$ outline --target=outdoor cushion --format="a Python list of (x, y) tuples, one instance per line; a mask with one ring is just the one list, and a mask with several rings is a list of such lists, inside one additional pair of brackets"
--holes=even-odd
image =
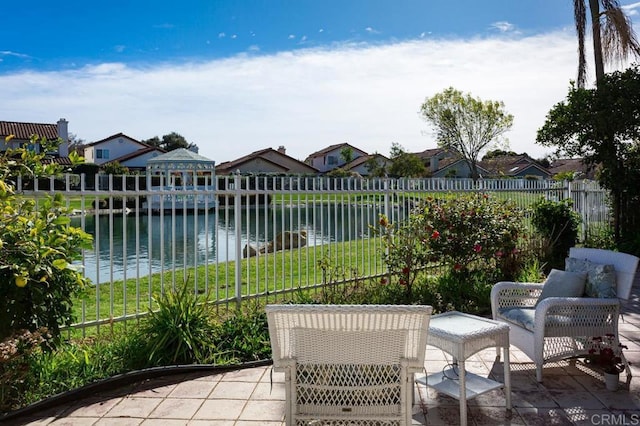
[(516, 325), (523, 327), (529, 331), (533, 331), (534, 329), (535, 308), (518, 308), (513, 307), (509, 308), (501, 308), (498, 312), (498, 316), (503, 319)]
[(565, 268), (567, 271), (580, 272), (587, 272), (587, 279), (585, 287), (585, 296), (589, 297), (604, 298), (617, 298), (617, 285), (615, 267), (609, 264), (599, 264), (586, 259), (581, 259), (569, 257), (565, 259)]
[(536, 304), (540, 303), (543, 299), (550, 297), (582, 297), (584, 294), (585, 285), (587, 276), (586, 272), (572, 272), (552, 269), (545, 282), (541, 293)]

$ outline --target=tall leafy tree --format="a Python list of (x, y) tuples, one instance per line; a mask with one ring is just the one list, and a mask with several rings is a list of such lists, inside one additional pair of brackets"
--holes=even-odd
[(614, 234), (618, 245), (637, 239), (635, 249), (640, 249), (640, 239), (635, 236), (640, 235), (640, 190), (638, 186), (640, 179), (640, 70), (635, 66), (625, 71), (607, 74), (600, 80), (597, 88), (593, 89), (578, 88), (573, 83), (566, 100), (555, 105), (548, 114), (544, 126), (537, 131), (537, 143), (556, 148), (556, 155), (574, 157), (583, 157), (587, 164), (599, 167), (598, 180), (602, 186), (611, 191), (613, 210)]
[(420, 112), (423, 119), (432, 125), (436, 133), (438, 145), (443, 148), (457, 152), (463, 157), (471, 172), (473, 179), (478, 179), (477, 163), (481, 154), (492, 143), (500, 143), (504, 133), (510, 129), (513, 123), (513, 116), (507, 113), (503, 102), (495, 101), (482, 101), (451, 87), (425, 100), (421, 107)]
[(393, 177), (407, 177), (412, 178), (424, 176), (426, 172), (426, 167), (419, 157), (414, 154), (406, 152), (400, 144), (393, 142), (390, 152), (390, 156), (391, 164), (388, 169), (389, 175)]
[(574, 8), (574, 16), (578, 40), (578, 69), (577, 84), (580, 88), (584, 87), (586, 80), (587, 63), (586, 56), (586, 31), (588, 14), (591, 18), (591, 23), (596, 83), (605, 76), (604, 65), (617, 61), (625, 61), (630, 55), (640, 57), (640, 47), (631, 23), (621, 7), (618, 0), (573, 0)]
[(142, 142), (155, 147), (162, 149), (166, 151), (170, 151), (181, 148), (189, 149), (197, 147), (196, 145), (187, 141), (183, 136), (175, 132), (171, 132), (171, 133), (164, 135), (161, 140), (158, 136), (142, 141)]

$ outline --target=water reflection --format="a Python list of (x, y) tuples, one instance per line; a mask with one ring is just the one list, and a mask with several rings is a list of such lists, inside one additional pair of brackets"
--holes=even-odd
[[(240, 238), (241, 248), (248, 243), (257, 246), (271, 241), (282, 231), (307, 231), (307, 245), (318, 245), (334, 241), (345, 241), (370, 236), (369, 224), (375, 223), (382, 210), (376, 205), (317, 204), (309, 206), (262, 207), (243, 209), (240, 218), (240, 232), (236, 232), (235, 212), (231, 209), (222, 209), (214, 211), (173, 215), (169, 214), (148, 216), (132, 214), (128, 215), (117, 214), (85, 217), (84, 229), (94, 237), (94, 251), (86, 251), (84, 259), (85, 275), (95, 283), (147, 275), (162, 271), (214, 262), (224, 262), (236, 259), (236, 239)], [(72, 218), (73, 226), (82, 226), (81, 218)]]

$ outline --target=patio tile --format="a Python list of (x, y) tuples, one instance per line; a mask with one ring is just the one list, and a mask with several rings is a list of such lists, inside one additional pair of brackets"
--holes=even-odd
[(545, 370), (543, 373), (543, 381), (541, 384), (545, 389), (550, 390), (561, 390), (574, 392), (585, 391), (585, 389), (574, 377), (567, 375), (547, 375)]
[(205, 398), (209, 396), (214, 388), (217, 386), (217, 382), (211, 382), (199, 380), (192, 380), (180, 383), (174, 388), (168, 396), (170, 398)]
[(123, 399), (108, 411), (104, 417), (120, 417), (145, 418), (159, 405), (162, 400), (161, 398), (150, 398), (128, 397)]
[(188, 420), (174, 419), (155, 419), (147, 419), (142, 422), (140, 426), (186, 426), (190, 423)]
[(246, 403), (246, 400), (234, 399), (209, 399), (204, 401), (200, 408), (193, 417), (194, 420), (198, 419), (215, 420), (236, 420), (240, 415)]
[(468, 406), (483, 407), (502, 407), (503, 410), (505, 410), (506, 404), (505, 392), (501, 389), (497, 389), (478, 396), (468, 401)]
[(114, 398), (110, 399), (98, 398), (89, 398), (81, 401), (76, 405), (71, 407), (69, 411), (65, 412), (65, 416), (72, 417), (102, 417), (124, 398)]
[(285, 387), (284, 383), (273, 383), (273, 385), (266, 383), (258, 383), (250, 398), (253, 400), (285, 400)]
[(566, 410), (571, 408), (576, 409), (600, 410), (606, 408), (603, 403), (590, 392), (586, 391), (578, 392), (555, 391), (551, 389), (550, 393), (554, 401), (561, 407)]
[(236, 425), (236, 424), (235, 420), (192, 420), (187, 423), (188, 425), (189, 426), (232, 426)]
[(472, 407), (469, 408), (470, 415), (473, 420), (473, 424), (478, 426), (519, 425), (525, 425), (524, 420), (513, 410), (506, 410), (505, 408), (489, 407)]
[[(441, 426), (448, 426), (460, 424), (460, 416), (459, 405), (455, 406), (439, 406), (429, 407), (427, 410), (426, 419), (428, 425)], [(473, 421), (468, 412), (467, 421), (468, 419), (468, 424), (472, 425)]]
[(257, 385), (255, 382), (230, 382), (220, 381), (208, 397), (212, 399), (249, 399)]
[(238, 420), (269, 421), (284, 421), (285, 401), (263, 401), (249, 400), (239, 416)]
[(95, 423), (94, 426), (138, 426), (145, 420), (134, 418), (102, 418)]
[(223, 374), (220, 380), (224, 382), (228, 381), (251, 382), (258, 382), (270, 367), (259, 367), (255, 368), (243, 369), (235, 371), (227, 372)]
[[(58, 419), (50, 423), (50, 425), (61, 426), (91, 426), (101, 419), (98, 417), (91, 418), (87, 417), (68, 417), (66, 418)], [(138, 419), (138, 424), (140, 421)]]
[(167, 398), (162, 401), (153, 411), (148, 418), (167, 419), (191, 419), (203, 403), (203, 399), (183, 398)]
[(284, 422), (272, 421), (256, 421), (244, 420), (240, 420), (233, 425), (236, 426), (284, 426), (285, 424)]
[(131, 391), (130, 396), (143, 397), (166, 397), (177, 387), (177, 382), (165, 384), (159, 383), (157, 387), (147, 388), (140, 390)]
[(530, 426), (572, 426), (572, 422), (564, 411), (559, 408), (517, 408), (516, 410), (517, 414), (521, 417), (525, 425)]
[(557, 408), (558, 406), (553, 400), (551, 395), (547, 390), (542, 389), (534, 391), (512, 391), (512, 404), (514, 407), (525, 408)]
[(623, 390), (613, 392), (603, 389), (602, 390), (594, 393), (595, 397), (601, 401), (604, 405), (604, 406), (610, 410), (634, 410), (640, 413), (640, 395)]

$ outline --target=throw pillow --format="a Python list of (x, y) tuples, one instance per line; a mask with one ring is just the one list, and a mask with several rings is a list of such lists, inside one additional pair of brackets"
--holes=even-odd
[(567, 271), (580, 272), (587, 272), (587, 281), (585, 287), (585, 294), (587, 297), (606, 298), (617, 298), (617, 285), (615, 269), (613, 265), (605, 264), (599, 264), (586, 259), (566, 258), (565, 263), (565, 268)]
[(572, 272), (552, 269), (545, 282), (541, 293), (536, 304), (548, 297), (583, 297), (587, 274), (583, 272)]

